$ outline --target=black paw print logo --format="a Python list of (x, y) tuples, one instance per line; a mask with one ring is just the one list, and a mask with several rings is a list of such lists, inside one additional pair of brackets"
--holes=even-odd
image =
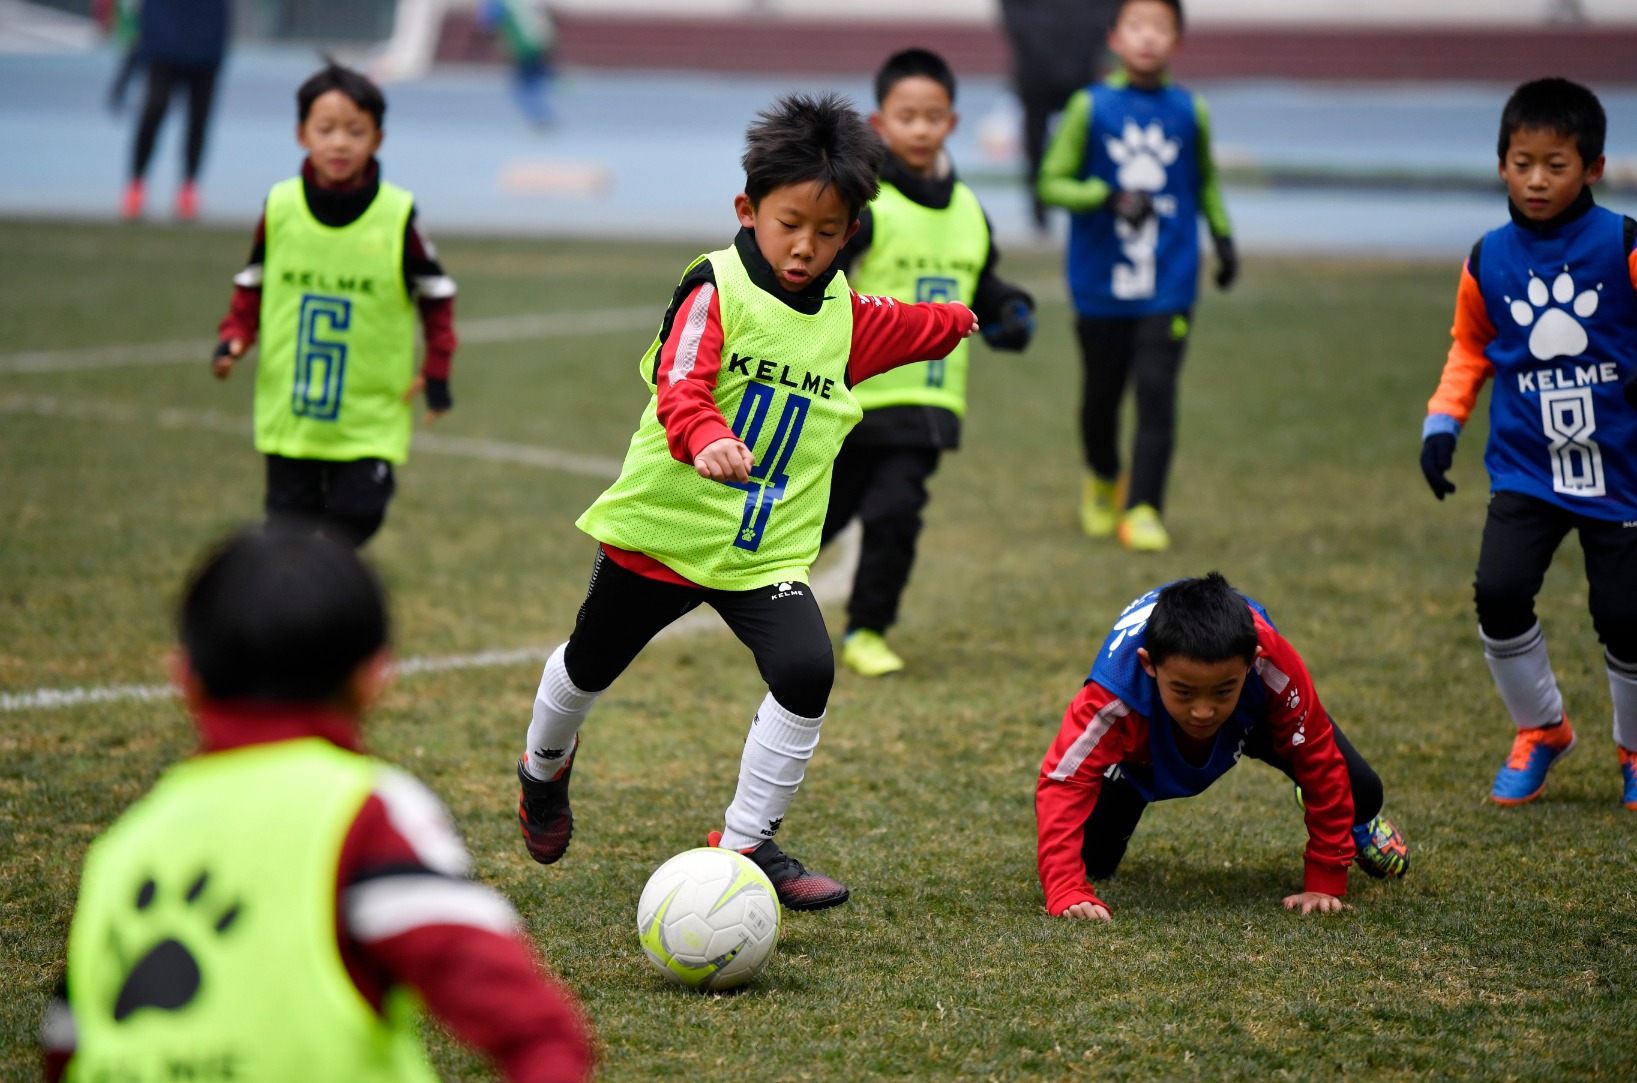
[[(201, 987), (201, 971), (192, 951), (179, 939), (169, 936), (153, 945), (132, 965), (122, 984), (114, 1005), (113, 1016), (120, 1023), (142, 1008), (154, 1008), (163, 1011), (177, 1011), (191, 1003)], [(209, 906), (206, 896), (209, 874), (202, 871), (181, 899), (182, 914), (195, 923), (203, 917), (204, 927), (219, 935), (226, 933), (240, 915), (240, 905), (234, 902), (211, 921), (207, 913)], [(134, 901), (136, 910), (143, 915), (157, 915), (164, 909), (159, 887), (151, 877), (141, 885)], [(178, 910), (177, 903), (171, 902), (168, 909)]]

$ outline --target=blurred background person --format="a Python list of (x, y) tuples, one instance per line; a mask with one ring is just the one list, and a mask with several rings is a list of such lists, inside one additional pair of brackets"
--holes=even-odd
[(129, 179), (121, 203), (121, 216), (128, 220), (142, 217), (146, 204), (145, 177), (159, 132), (175, 91), (185, 87), (188, 101), (182, 183), (176, 198), (176, 217), (191, 221), (199, 211), (197, 183), (219, 71), (227, 46), (231, 26), (227, 0), (143, 0), (138, 21), (137, 54), (147, 73), (147, 91), (135, 134)]

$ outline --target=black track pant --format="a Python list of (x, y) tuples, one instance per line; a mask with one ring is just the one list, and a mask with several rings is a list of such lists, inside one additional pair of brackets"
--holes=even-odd
[(184, 177), (190, 182), (197, 177), (202, 159), (207, 128), (212, 108), (219, 65), (197, 66), (181, 66), (151, 60), (147, 66), (147, 89), (133, 148), (131, 178), (138, 181), (145, 176), (159, 131), (162, 125), (174, 92), (179, 87), (185, 87), (188, 95), (188, 110), (184, 157)]
[[(1082, 854), (1090, 878), (1095, 880), (1112, 876), (1126, 851), (1127, 845), (1148, 803), (1130, 780), (1105, 778), (1097, 803), (1085, 826)], [(1336, 744), (1343, 756), (1352, 785), (1355, 825), (1367, 823), (1380, 813), (1383, 802), (1383, 788), (1379, 777), (1331, 719)], [(1274, 766), (1294, 781), (1293, 767), (1273, 750), (1271, 728), (1264, 724), (1250, 730), (1243, 754)]]
[(362, 546), (381, 527), (387, 505), (396, 489), (391, 464), (378, 458), (343, 462), (287, 458), (268, 454), (265, 508), (269, 520), (308, 520), (320, 531), (356, 548)]
[(1119, 429), (1120, 406), (1128, 382), (1134, 384), (1137, 418), (1126, 507), (1148, 504), (1161, 510), (1175, 441), (1177, 381), (1186, 347), (1188, 312), (1129, 318), (1081, 317), (1077, 322), (1083, 365), (1081, 428), (1086, 465), (1099, 477), (1112, 480), (1120, 474)]
[(862, 629), (883, 632), (896, 622), (900, 600), (910, 575), (923, 522), (921, 513), (928, 501), (927, 480), (938, 468), (941, 452), (938, 448), (859, 445), (845, 442), (835, 464), (829, 505), (822, 537), (826, 545), (857, 515), (864, 529), (859, 561), (848, 606), (847, 631)]
[(1534, 603), (1557, 548), (1571, 530), (1577, 531), (1584, 556), (1590, 610), (1597, 635), (1610, 655), (1624, 662), (1637, 662), (1637, 526), (1578, 515), (1546, 501), (1520, 493), (1499, 490), (1490, 497), (1474, 587), (1480, 627), (1491, 639), (1511, 639), (1526, 633), (1536, 622)]
[(581, 691), (601, 691), (609, 686), (658, 632), (704, 602), (712, 606), (754, 657), (760, 673), (777, 703), (793, 713), (808, 718), (823, 716), (834, 677), (834, 660), (829, 636), (810, 586), (799, 582), (780, 583), (748, 591), (711, 590), (656, 581), (621, 567), (598, 549), (589, 587), (564, 653), (564, 664), (569, 678)]

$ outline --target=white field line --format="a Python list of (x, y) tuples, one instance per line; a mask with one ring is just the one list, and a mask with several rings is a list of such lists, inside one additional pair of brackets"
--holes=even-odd
[[(459, 320), (455, 329), (462, 344), (521, 341), (625, 331), (650, 327), (657, 333), (661, 311), (652, 305), (636, 307)], [(32, 351), (0, 355), (0, 373), (39, 373), (156, 365), (189, 364), (206, 365), (217, 343), (211, 339), (159, 343)]]
[[(53, 396), (16, 394), (0, 395), (0, 414), (24, 414), (73, 420), (156, 425), (168, 429), (185, 428), (219, 432), (249, 438), (253, 429), (247, 420), (215, 411), (166, 408), (151, 410), (122, 403), (65, 399)], [(621, 469), (620, 459), (559, 450), (547, 447), (477, 438), (436, 434), (417, 429), (412, 441), (415, 452), (523, 465), (612, 480)]]
[[(170, 684), (138, 685), (130, 684), (58, 689), (43, 688), (24, 693), (0, 693), (0, 713), (73, 707), (92, 703), (165, 700), (176, 696)], [(396, 662), (397, 677), (405, 678), (427, 673), (480, 668), (493, 668), (530, 663), (542, 665), (556, 647), (552, 645), (431, 657), (412, 657)], [(809, 583), (816, 597), (822, 604), (843, 598), (850, 590), (859, 550), (861, 529), (856, 522), (841, 533), (819, 563), (826, 566)], [(656, 638), (690, 636), (726, 630), (726, 626), (709, 606), (704, 606), (662, 630)]]

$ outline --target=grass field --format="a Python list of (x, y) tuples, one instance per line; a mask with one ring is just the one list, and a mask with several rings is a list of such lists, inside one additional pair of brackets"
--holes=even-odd
[[(823, 741), (781, 837), (791, 851), (855, 889), (840, 911), (788, 916), (781, 948), (764, 977), (742, 994), (708, 999), (665, 986), (639, 957), (635, 902), (649, 871), (720, 823), (759, 685), (747, 651), (713, 632), (656, 642), (596, 707), (575, 777), (575, 848), (551, 869), (528, 862), (516, 834), (514, 772), (539, 663), (418, 673), (402, 678), (370, 723), (373, 749), (425, 778), (453, 809), (485, 880), (508, 894), (596, 1022), (605, 1079), (1229, 1079), (1637, 1079), (1636, 815), (1620, 809), (1606, 684), (1574, 543), (1558, 556), (1539, 607), (1583, 752), (1564, 763), (1534, 806), (1498, 810), (1484, 796), (1510, 734), (1478, 647), (1469, 594), (1486, 491), (1476, 422), (1457, 455), (1455, 498), (1435, 504), (1416, 470), (1420, 418), (1446, 349), (1454, 267), (1253, 259), (1235, 292), (1203, 301), (1182, 388), (1180, 444), (1168, 512), (1175, 550), (1145, 559), (1081, 538), (1075, 525), (1077, 364), (1054, 255), (1024, 252), (1006, 265), (1045, 297), (1036, 346), (1020, 360), (977, 348), (966, 445), (936, 477), (921, 558), (894, 641), (912, 668), (882, 682), (839, 674)], [(251, 373), (217, 385), (202, 360), (247, 243), (241, 232), (0, 223), (0, 693), (162, 682), (175, 587), (202, 545), (258, 512), (262, 475), (247, 434)], [(571, 522), (602, 487), (595, 462), (619, 457), (645, 399), (635, 368), (688, 248), (444, 238), (443, 257), (461, 286), (455, 408), (436, 435), (597, 456), (581, 473), (472, 455), (473, 443), (416, 451), (372, 556), (393, 591), (399, 653), (433, 657), (554, 644), (568, 633), (593, 552)], [(1200, 798), (1151, 808), (1107, 897), (1118, 920), (1104, 927), (1047, 918), (1034, 874), (1032, 792), (1039, 761), (1107, 626), (1127, 600), (1161, 581), (1217, 567), (1261, 601), (1308, 660), (1325, 703), (1386, 781), (1387, 806), (1413, 847), (1409, 878), (1384, 886), (1353, 875), (1350, 913), (1300, 919), (1277, 905), (1301, 884), (1302, 820), (1282, 775), (1250, 761)], [(88, 842), (191, 745), (186, 717), (162, 698), (0, 712), (0, 1079), (32, 1078), (37, 1018), (61, 963), (79, 865)], [(520, 339), (503, 317), (628, 309), (652, 308), (613, 330)], [(200, 341), (196, 363), (67, 366), (91, 348)], [(437, 1062), (450, 1079), (489, 1079), (479, 1061), (435, 1037)]]

